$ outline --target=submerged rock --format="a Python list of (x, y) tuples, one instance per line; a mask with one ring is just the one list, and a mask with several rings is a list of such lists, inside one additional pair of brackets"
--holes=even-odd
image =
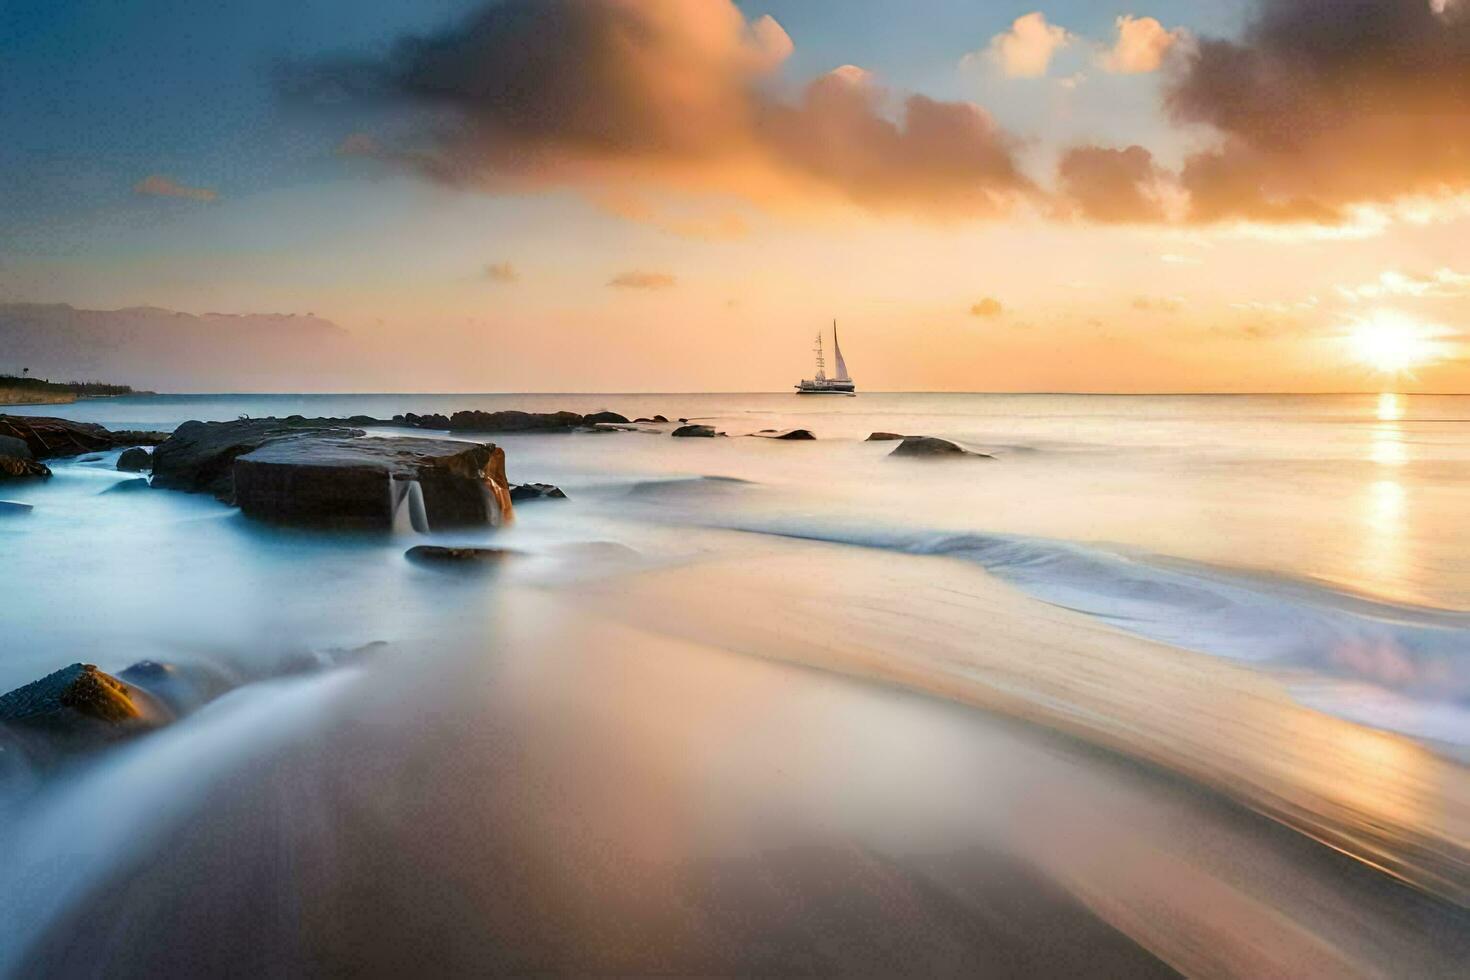
[(5, 500), (0, 500), (0, 517), (11, 516), (18, 516), (31, 513), (34, 510), (33, 505), (21, 502)]
[(711, 438), (717, 434), (713, 426), (697, 424), (686, 424), (674, 430), (671, 435), (675, 437), (688, 437)]
[(869, 435), (865, 441), (900, 441), (908, 437), (900, 434), (888, 432), (874, 432)]
[(315, 436), (277, 440), (236, 458), (233, 465), (234, 499), (248, 517), (279, 523), (350, 528), (391, 528), (398, 508), (412, 492), (421, 494), (423, 510), (429, 529), (501, 523), (512, 515), (511, 497), (504, 470), (504, 453), (498, 447), (454, 440), (341, 438)]
[(514, 550), (494, 548), (478, 547), (417, 546), (409, 549), (405, 554), (408, 559), (414, 562), (439, 565), (456, 564), (470, 564), (474, 565), (497, 564), (501, 561), (520, 554)]
[(534, 413), (509, 410), (497, 412), (465, 411), (456, 412), (448, 421), (447, 428), (454, 431), (487, 432), (569, 431), (585, 422), (584, 416), (572, 412)]
[(147, 490), (151, 487), (147, 478), (137, 478), (121, 480), (100, 492), (105, 493), (129, 493)]
[(755, 437), (787, 441), (799, 441), (816, 440), (815, 435), (808, 429), (792, 429), (783, 431), (773, 430), (763, 430), (753, 434)]
[(50, 469), (44, 464), (34, 459), (0, 455), (0, 480), (15, 478), (40, 477), (48, 477), (52, 475)]
[(152, 468), (152, 454), (146, 449), (139, 447), (132, 447), (121, 453), (115, 466), (118, 470), (126, 472), (141, 472)]
[(176, 717), (186, 715), (238, 686), (238, 682), (213, 667), (195, 664), (169, 664), (145, 659), (118, 673), (118, 679), (141, 689), (170, 711)]
[(951, 441), (929, 436), (905, 436), (902, 441), (889, 455), (900, 457), (923, 458), (966, 457), (989, 459), (994, 457), (966, 449)]
[(510, 489), (511, 500), (517, 502), (540, 499), (566, 499), (566, 494), (559, 488), (550, 484), (533, 483), (529, 484), (513, 485)]
[(45, 756), (93, 748), (148, 730), (166, 720), (154, 699), (90, 664), (75, 663), (0, 697), (0, 724), (22, 743), (28, 755)]
[(276, 441), (306, 435), (344, 438), (364, 435), (363, 430), (342, 426), (335, 420), (279, 419), (242, 419), (228, 422), (187, 422), (179, 426), (172, 436), (155, 450), (152, 457), (154, 485), (161, 488), (211, 494), (226, 503), (234, 501), (233, 467), (236, 458)]
[(630, 422), (628, 418), (618, 413), (607, 411), (602, 411), (584, 416), (582, 420), (584, 424), (610, 423), (619, 424), (626, 424)]

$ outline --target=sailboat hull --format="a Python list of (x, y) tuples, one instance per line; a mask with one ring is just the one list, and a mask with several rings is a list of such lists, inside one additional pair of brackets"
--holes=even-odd
[(804, 381), (795, 387), (797, 394), (845, 395), (852, 396), (856, 394), (855, 385), (850, 382), (835, 382), (831, 381), (817, 382)]

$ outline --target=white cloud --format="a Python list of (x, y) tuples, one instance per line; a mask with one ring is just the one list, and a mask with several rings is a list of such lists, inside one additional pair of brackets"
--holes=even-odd
[(1446, 267), (1428, 275), (1412, 275), (1393, 270), (1384, 271), (1376, 280), (1354, 286), (1337, 286), (1337, 293), (1345, 299), (1354, 302), (1392, 297), (1421, 298), (1450, 298), (1470, 296), (1470, 274), (1459, 273)]

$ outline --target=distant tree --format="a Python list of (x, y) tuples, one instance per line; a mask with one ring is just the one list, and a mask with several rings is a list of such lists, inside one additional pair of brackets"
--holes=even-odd
[(30, 370), (28, 367), (24, 367), (23, 370), (23, 377), (28, 376)]

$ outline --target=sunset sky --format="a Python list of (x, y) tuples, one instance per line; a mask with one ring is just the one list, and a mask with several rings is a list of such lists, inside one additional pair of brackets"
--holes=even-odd
[(502, 0), (266, 0), (230, 5), (169, 0), (3, 0), (0, 4), (0, 302), (63, 302), (98, 309), (148, 304), (191, 312), (312, 312), (346, 327), (367, 352), (362, 388), (472, 390), (778, 390), (809, 371), (811, 335), (837, 317), (852, 373), (865, 390), (1313, 391), (1318, 390), (1470, 390), (1470, 13), (1455, 0), (1188, 0), (1148, 4), (1055, 0), (1047, 4), (945, 0)]

